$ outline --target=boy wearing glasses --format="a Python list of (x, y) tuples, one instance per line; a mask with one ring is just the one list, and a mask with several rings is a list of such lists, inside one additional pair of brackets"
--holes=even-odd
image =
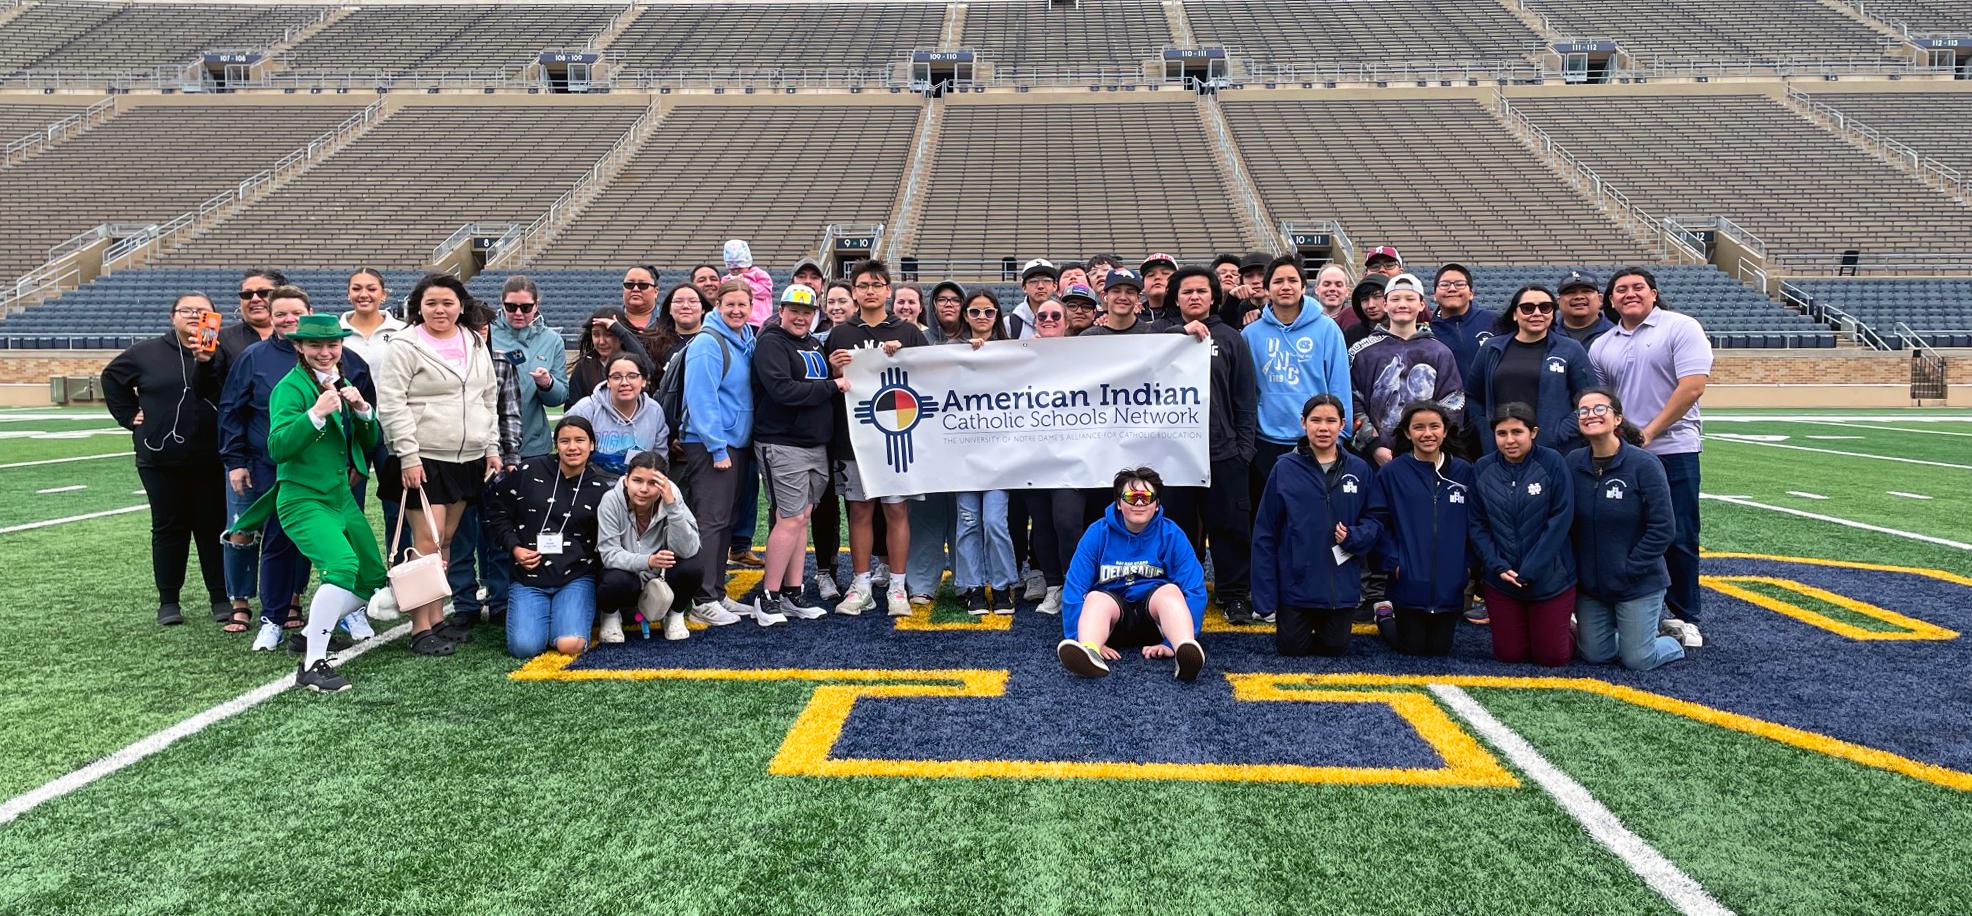
[(1154, 468), (1141, 467), (1118, 472), (1111, 486), (1117, 502), (1083, 535), (1066, 574), (1061, 613), (1065, 637), (1057, 646), (1057, 655), (1066, 669), (1080, 677), (1099, 678), (1109, 674), (1109, 662), (1121, 659), (1120, 649), (1139, 648), (1145, 659), (1174, 658), (1176, 678), (1188, 682), (1195, 679), (1204, 665), (1204, 651), (1195, 638), (1202, 623), (1206, 601), (1203, 572), (1189, 541), (1175, 523), (1164, 516), (1158, 499), (1163, 483)]
[(535, 282), (525, 276), (511, 276), (503, 286), (501, 313), (492, 326), (490, 339), (495, 360), (511, 363), (519, 376), (519, 408), (522, 424), (520, 456), (548, 455), (552, 449), (545, 408), (564, 405), (568, 397), (565, 345), (558, 330), (548, 327), (540, 317), (539, 289)]

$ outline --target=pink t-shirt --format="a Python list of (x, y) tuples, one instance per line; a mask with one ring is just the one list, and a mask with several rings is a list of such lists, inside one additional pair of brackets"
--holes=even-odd
[(421, 341), (438, 353), (444, 360), (450, 364), (463, 376), (467, 370), (467, 349), (463, 331), (455, 330), (450, 338), (441, 339), (431, 335), (424, 325), (418, 324), (415, 330)]

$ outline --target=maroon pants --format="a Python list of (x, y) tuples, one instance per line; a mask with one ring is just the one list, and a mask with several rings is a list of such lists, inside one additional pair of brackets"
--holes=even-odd
[(1514, 663), (1530, 661), (1543, 666), (1558, 667), (1567, 664), (1574, 650), (1569, 620), (1575, 606), (1575, 589), (1571, 588), (1544, 600), (1528, 601), (1511, 597), (1490, 584), (1483, 587), (1484, 599), (1490, 619), (1494, 655), (1498, 661)]

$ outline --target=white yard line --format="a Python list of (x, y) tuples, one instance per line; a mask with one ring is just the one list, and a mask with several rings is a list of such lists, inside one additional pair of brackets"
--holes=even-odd
[(1829, 497), (1823, 495), (1801, 491), (1790, 491), (1786, 494), (1797, 497), (1814, 500), (1827, 500)]
[(1865, 439), (1865, 437), (1859, 436), (1810, 435), (1805, 437), (1806, 439), (1820, 441), (1857, 441)]
[(87, 485), (68, 485), (43, 489), (35, 491), (37, 495), (47, 495), (79, 491), (87, 489)]
[[(0, 804), (0, 825), (8, 824), (37, 807), (76, 791), (162, 751), (181, 739), (194, 735), (212, 725), (250, 709), (294, 687), (294, 674), (285, 674), (278, 678), (148, 736), (113, 753)], [(356, 645), (333, 657), (333, 664), (344, 664), (372, 649), (402, 637), (410, 631), (410, 625), (406, 623)]]
[[(1894, 426), (1874, 425), (1862, 423), (1844, 423), (1810, 420), (1800, 422), (1844, 428), (1876, 430), (1972, 438), (1972, 433), (1938, 430), (1909, 428)], [(1913, 420), (1904, 422), (1925, 422)]]
[(106, 453), (40, 460), (0, 464), (0, 470), (25, 467), (43, 466), (88, 460), (93, 460), (122, 457), (128, 458), (133, 456), (128, 450), (111, 453)]
[(1933, 497), (1925, 495), (1901, 491), (1886, 491), (1888, 495), (1917, 500), (1931, 500)]
[(1706, 889), (1649, 843), (1629, 829), (1588, 790), (1541, 755), (1523, 737), (1500, 721), (1466, 692), (1454, 685), (1430, 684), (1429, 690), (1499, 751), (1581, 825), (1587, 833), (1682, 914), (1729, 914), (1733, 912), (1713, 898)]
[(1855, 422), (1894, 423), (1972, 423), (1972, 414), (1930, 415), (1861, 415), (1793, 414), (1753, 415), (1707, 412), (1702, 419), (1706, 422), (1818, 422), (1844, 424)]
[(1701, 493), (1699, 498), (1781, 513), (1904, 538), (1963, 550), (1972, 551), (1972, 544), (1928, 535), (1891, 528), (1790, 508), (1761, 503), (1745, 497), (1716, 495)]
[(0, 534), (5, 534), (38, 529), (69, 523), (148, 510), (148, 503), (128, 507), (23, 524), (0, 528)]
[(1968, 465), (1854, 452), (1841, 450), (1816, 448), (1772, 442), (1766, 442), (1730, 436), (1704, 435), (1704, 440), (1792, 450), (1849, 457), (1972, 471), (1972, 465)]

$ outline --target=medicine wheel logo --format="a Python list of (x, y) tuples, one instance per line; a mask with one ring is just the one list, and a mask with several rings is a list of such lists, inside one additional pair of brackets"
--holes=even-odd
[(872, 397), (857, 404), (854, 414), (859, 422), (872, 426), (885, 435), (886, 445), (886, 463), (897, 473), (905, 473), (914, 459), (912, 432), (920, 422), (938, 412), (936, 401), (925, 397), (909, 386), (908, 372), (902, 369), (888, 369), (882, 373), (880, 386)]

